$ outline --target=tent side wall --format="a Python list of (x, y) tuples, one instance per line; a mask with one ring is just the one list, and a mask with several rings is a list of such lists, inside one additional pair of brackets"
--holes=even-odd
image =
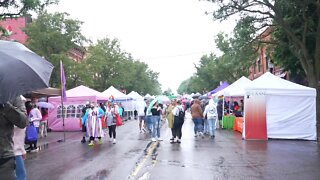
[(61, 109), (58, 108), (61, 107), (61, 98), (59, 97), (50, 97), (48, 101), (54, 105), (54, 109), (49, 109), (48, 126), (49, 128), (54, 131), (77, 131), (81, 130), (80, 125), (80, 121), (79, 121), (81, 114), (81, 110), (84, 105), (85, 105), (86, 101), (89, 101), (96, 104), (97, 100), (96, 96), (89, 96), (85, 97), (68, 97), (67, 101), (63, 103), (65, 108), (66, 106), (66, 111), (64, 112), (65, 116), (65, 128), (63, 128), (63, 120), (61, 114)]
[(316, 98), (311, 96), (294, 96), (272, 95), (268, 95), (266, 104), (267, 104), (266, 108), (267, 120), (267, 130), (268, 138), (285, 139), (297, 139), (312, 140), (316, 140)]

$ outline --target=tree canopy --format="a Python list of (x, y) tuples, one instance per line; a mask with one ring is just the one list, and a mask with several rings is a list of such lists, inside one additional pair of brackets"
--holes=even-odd
[(27, 46), (32, 50), (52, 63), (55, 67), (52, 73), (50, 84), (53, 88), (59, 86), (60, 82), (60, 67), (59, 69), (60, 59), (65, 64), (66, 74), (75, 74), (77, 68), (74, 68), (78, 65), (74, 61), (67, 56), (68, 51), (73, 48), (78, 44), (81, 45), (86, 39), (81, 33), (81, 26), (82, 22), (69, 18), (67, 13), (57, 13), (51, 14), (44, 11), (39, 13), (38, 18), (33, 22), (27, 25), (25, 29), (26, 34), (28, 35)]
[[(53, 87), (59, 87), (60, 83), (60, 68), (59, 64), (60, 60), (64, 63), (64, 67), (67, 81), (67, 89), (82, 85), (86, 85), (99, 91), (103, 91), (112, 85), (120, 89), (125, 89), (129, 92), (133, 90), (141, 94), (160, 94), (161, 88), (158, 79), (158, 74), (149, 69), (148, 65), (142, 62), (133, 59), (131, 55), (120, 48), (120, 44), (117, 39), (112, 39), (106, 38), (98, 40), (96, 44), (89, 44), (87, 48), (82, 45), (90, 43), (81, 33), (81, 28), (82, 22), (69, 18), (68, 13), (58, 13), (50, 14), (44, 11), (39, 13), (38, 18), (26, 27), (25, 31), (28, 36), (27, 46), (35, 52), (49, 61), (55, 66), (51, 77), (50, 84)], [(86, 54), (85, 58), (80, 62), (75, 61), (67, 54), (74, 48), (82, 49)]]
[[(273, 27), (274, 37), (277, 44), (276, 48), (275, 57), (279, 58), (283, 56), (285, 60), (281, 63), (287, 68), (289, 68), (288, 64), (296, 64), (302, 68), (307, 79), (309, 86), (317, 89), (317, 125), (318, 135), (320, 136), (320, 84), (320, 6), (320, 2), (317, 0), (255, 0), (208, 0), (219, 6), (218, 10), (214, 11), (213, 16), (216, 19), (221, 20), (225, 20), (231, 16), (237, 15), (241, 19), (250, 19), (250, 24), (256, 30), (252, 33), (252, 37), (257, 37), (258, 34), (267, 27)], [(285, 53), (290, 56), (284, 57)], [(299, 70), (297, 68), (293, 70)], [(280, 33), (282, 37), (279, 36)]]

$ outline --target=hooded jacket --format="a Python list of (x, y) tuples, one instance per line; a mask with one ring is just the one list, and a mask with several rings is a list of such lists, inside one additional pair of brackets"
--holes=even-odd
[(0, 107), (0, 159), (12, 157), (14, 156), (13, 146), (13, 142), (14, 126), (15, 125), (20, 128), (25, 128), (28, 120), (26, 114), (20, 111), (18, 107), (14, 107), (11, 103), (6, 103)]
[(205, 107), (204, 114), (204, 116), (207, 116), (207, 119), (212, 119), (217, 118), (217, 111), (216, 104), (215, 104), (213, 99), (211, 99), (210, 101), (209, 99), (209, 104)]

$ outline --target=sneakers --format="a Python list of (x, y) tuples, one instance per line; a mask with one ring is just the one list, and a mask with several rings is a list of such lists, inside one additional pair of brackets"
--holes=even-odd
[(198, 136), (198, 132), (194, 134), (194, 137), (197, 137)]
[(156, 139), (159, 141), (163, 141), (163, 139), (159, 137)]
[(211, 138), (214, 139), (215, 137), (215, 135), (212, 135)]
[(31, 151), (29, 152), (38, 152), (40, 150), (37, 148), (31, 148)]
[(103, 140), (101, 138), (99, 141), (99, 144), (103, 144)]
[(110, 138), (109, 141), (112, 142), (113, 140), (113, 138)]
[(29, 152), (32, 150), (32, 147), (29, 147), (25, 149), (28, 153)]
[(85, 143), (86, 141), (84, 137), (81, 141), (81, 143)]
[(180, 144), (181, 142), (181, 140), (180, 139), (176, 139), (178, 140), (175, 142)]
[(116, 144), (116, 139), (113, 139), (113, 144)]
[(156, 139), (154, 138), (151, 139), (152, 142), (156, 142)]
[(94, 142), (92, 141), (87, 145), (89, 146), (93, 146), (94, 144)]
[(199, 137), (200, 135), (203, 139), (204, 137), (204, 136), (203, 132), (199, 132)]
[(174, 139), (174, 137), (170, 138), (170, 141), (173, 141)]
[(171, 145), (173, 143), (175, 143), (174, 140), (175, 139), (170, 139), (170, 141)]

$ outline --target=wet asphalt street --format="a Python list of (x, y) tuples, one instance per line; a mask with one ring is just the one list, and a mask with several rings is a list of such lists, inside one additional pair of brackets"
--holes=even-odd
[(26, 164), (29, 180), (84, 179), (88, 180), (95, 179), (125, 180), (138, 179), (143, 180), (147, 179), (156, 180), (192, 180), (257, 179), (302, 179), (307, 180), (320, 179), (320, 145), (313, 141), (280, 140), (258, 141), (245, 141), (241, 139), (241, 134), (230, 130), (216, 130), (216, 139), (193, 137), (193, 123), (188, 115), (183, 127), (182, 144), (170, 144), (171, 133), (165, 123), (161, 130), (161, 135), (164, 141), (151, 143), (149, 134), (140, 134), (138, 130), (138, 121), (134, 120), (127, 121), (124, 126), (117, 128), (117, 144), (112, 144), (108, 138), (104, 138), (104, 144), (92, 147), (80, 143), (81, 132), (66, 133), (66, 142), (56, 142), (63, 137), (63, 133), (51, 132), (45, 139), (41, 139), (39, 143), (41, 150), (36, 153), (28, 153)]

